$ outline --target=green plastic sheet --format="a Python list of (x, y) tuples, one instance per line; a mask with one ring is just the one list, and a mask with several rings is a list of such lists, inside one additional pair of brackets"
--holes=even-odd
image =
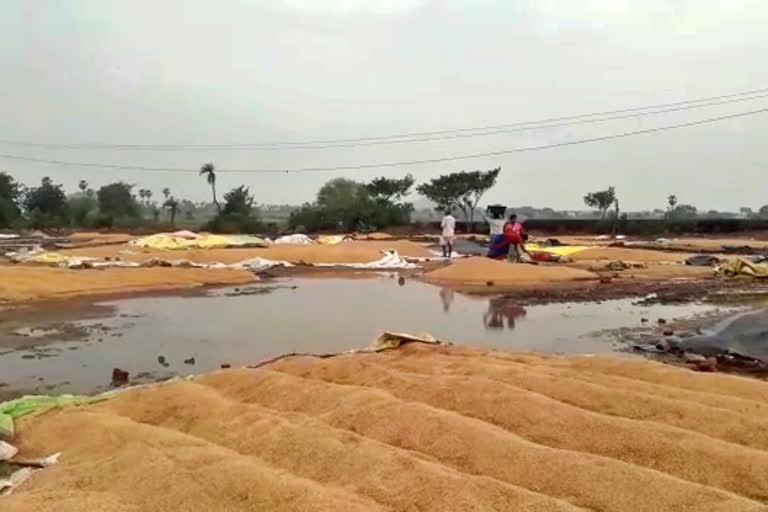
[(79, 405), (96, 402), (109, 398), (105, 396), (88, 397), (90, 396), (64, 395), (55, 396), (41, 395), (35, 395), (33, 396), (26, 396), (16, 399), (0, 403), (0, 437), (13, 438), (15, 434), (14, 421), (24, 416), (31, 414), (38, 414), (60, 406), (73, 405)]

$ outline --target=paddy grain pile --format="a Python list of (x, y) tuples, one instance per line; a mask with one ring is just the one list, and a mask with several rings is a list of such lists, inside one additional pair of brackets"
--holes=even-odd
[(598, 276), (591, 272), (562, 265), (540, 265), (514, 264), (482, 257), (474, 257), (454, 261), (451, 265), (427, 273), (425, 277), (428, 281), (443, 284), (468, 285), (485, 286), (489, 284), (493, 285), (534, 287), (562, 283), (597, 280)]
[(157, 512), (170, 510), (373, 511), (519, 510), (542, 511), (760, 511), (768, 505), (768, 383), (724, 375), (704, 374), (630, 358), (542, 356), (412, 344), (396, 351), (329, 358), (290, 358), (256, 369), (225, 370), (184, 381), (133, 390), (100, 404), (59, 410), (21, 420), (19, 446), (26, 457), (62, 451), (61, 463), (37, 473), (11, 496), (2, 499), (2, 509), (10, 512), (103, 510)]

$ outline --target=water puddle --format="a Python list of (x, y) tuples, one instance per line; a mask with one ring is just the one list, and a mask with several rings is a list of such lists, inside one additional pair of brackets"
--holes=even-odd
[[(367, 279), (283, 279), (269, 285), (223, 289), (205, 296), (183, 297), (143, 297), (99, 303), (96, 307), (107, 316), (98, 319), (70, 310), (64, 332), (79, 332), (80, 337), (57, 339), (57, 334), (48, 332), (49, 318), (37, 311), (24, 327), (31, 333), (47, 333), (36, 337), (24, 337), (37, 345), (7, 345), (0, 334), (0, 380), (8, 386), (3, 389), (45, 392), (93, 392), (106, 389), (115, 366), (130, 372), (132, 382), (145, 382), (208, 371), (224, 364), (240, 366), (288, 352), (333, 352), (366, 346), (383, 330), (417, 333), (428, 332), (441, 340), (512, 350), (572, 353), (610, 352), (622, 347), (609, 332), (621, 328), (631, 329), (665, 320), (711, 314), (721, 308), (712, 304), (637, 305), (632, 299), (597, 302), (524, 306), (504, 297), (472, 297), (410, 279), (400, 286), (397, 279), (383, 277)], [(57, 328), (62, 330), (62, 314), (56, 313)]]

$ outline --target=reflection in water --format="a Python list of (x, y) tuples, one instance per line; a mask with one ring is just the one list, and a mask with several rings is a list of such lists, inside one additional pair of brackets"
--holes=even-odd
[(488, 310), (483, 314), (483, 319), (486, 329), (503, 329), (504, 325), (504, 318), (507, 322), (507, 326), (510, 330), (515, 328), (515, 320), (523, 317), (527, 314), (524, 307), (518, 304), (511, 299), (503, 297), (496, 297), (489, 300)]
[(454, 300), (454, 290), (450, 288), (444, 288), (446, 287), (440, 289), (439, 293), (443, 306), (443, 312), (450, 312), (450, 308)]

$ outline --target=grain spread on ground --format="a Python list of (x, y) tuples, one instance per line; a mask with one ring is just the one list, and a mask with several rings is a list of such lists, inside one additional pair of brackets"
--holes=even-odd
[(760, 511), (768, 505), (768, 383), (719, 374), (702, 374), (639, 359), (604, 357), (566, 357), (488, 352), (467, 348), (412, 344), (396, 351), (329, 358), (288, 358), (261, 368), (220, 371), (190, 380), (133, 390), (100, 404), (58, 410), (20, 420), (17, 443), (25, 458), (63, 451), (59, 464), (39, 472), (1, 502), (4, 512), (55, 511), (165, 512), (169, 510), (370, 511), (522, 510), (539, 511)]
[(683, 263), (691, 254), (669, 252), (653, 250), (612, 247), (596, 247), (594, 248), (589, 248), (569, 256), (573, 261), (600, 261), (605, 260), (612, 261), (619, 260), (629, 262), (660, 262)]
[(482, 257), (475, 257), (456, 261), (450, 265), (433, 271), (426, 274), (425, 278), (430, 281), (449, 284), (486, 285), (490, 280), (493, 284), (507, 286), (518, 285), (525, 286), (561, 282), (595, 280), (599, 276), (589, 271), (558, 265), (545, 265), (513, 264)]
[(186, 259), (198, 263), (218, 263), (230, 264), (258, 257), (272, 260), (311, 264), (344, 263), (369, 263), (382, 258), (382, 251), (394, 249), (403, 257), (425, 258), (434, 256), (425, 246), (407, 241), (345, 241), (333, 246), (319, 245), (276, 245), (265, 248), (188, 249), (184, 250), (159, 250), (133, 247), (125, 245), (115, 246), (90, 247), (60, 251), (61, 253), (74, 256), (104, 258), (108, 257), (113, 258), (118, 257), (123, 260), (141, 262), (157, 258), (169, 260)]
[(0, 265), (0, 302), (15, 302), (101, 294), (139, 292), (152, 290), (177, 289), (208, 285), (242, 284), (254, 281), (256, 277), (251, 272), (228, 269), (213, 270), (190, 268), (118, 268), (79, 270), (20, 265)]

